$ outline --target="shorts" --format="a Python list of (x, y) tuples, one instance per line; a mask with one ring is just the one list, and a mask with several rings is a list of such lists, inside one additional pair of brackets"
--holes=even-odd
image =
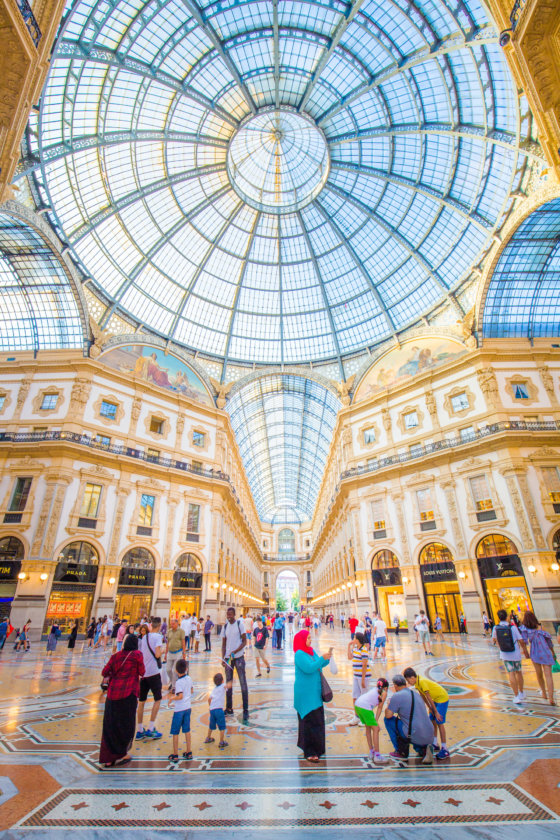
[(148, 694), (151, 690), (155, 702), (162, 700), (162, 682), (160, 673), (147, 677), (143, 677), (140, 679), (139, 702), (145, 702), (148, 696)]
[(367, 726), (379, 726), (375, 718), (375, 715), (373, 711), (368, 709), (364, 709), (356, 706), (354, 708), (356, 716), (357, 716), (361, 723)]
[(256, 656), (264, 661), (265, 657), (263, 648), (259, 648), (255, 647), (254, 650), (255, 650), (255, 654)]
[(186, 733), (190, 733), (191, 709), (175, 712), (174, 713), (172, 719), (170, 733), (172, 735), (179, 735), (181, 732)]
[(439, 703), (435, 703), (436, 708), (438, 712), (442, 719), (440, 722), (436, 721), (435, 717), (431, 712), (429, 716), (431, 720), (437, 723), (446, 723), (446, 715), (449, 703), (449, 701)]
[(385, 647), (386, 645), (386, 637), (384, 636), (382, 637), (376, 637), (375, 642), (375, 647), (378, 648)]
[(354, 675), (353, 682), (353, 688), (352, 693), (353, 699), (356, 699), (366, 692), (368, 689), (370, 680), (370, 676), (366, 676), (364, 679), (366, 688), (362, 688), (362, 678)]
[(210, 709), (209, 728), (211, 731), (215, 731), (217, 727), (221, 731), (225, 731), (226, 727), (225, 714), (223, 709)]
[(421, 630), (419, 632), (419, 641), (422, 642), (429, 642), (430, 638), (430, 635), (429, 631)]
[(502, 660), (503, 664), (505, 668), (506, 672), (510, 673), (513, 672), (518, 672), (522, 671), (522, 664), (521, 660)]

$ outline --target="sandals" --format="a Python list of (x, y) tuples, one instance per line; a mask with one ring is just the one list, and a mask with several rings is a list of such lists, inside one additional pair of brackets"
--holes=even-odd
[(318, 763), (320, 760), (321, 759), (317, 756), (309, 756), (305, 759), (309, 762), (314, 763)]
[(193, 758), (193, 754), (190, 750), (189, 752), (183, 752), (182, 755), (183, 759), (188, 760), (192, 760)]
[(179, 761), (179, 757), (178, 754), (171, 754), (168, 756), (168, 760), (174, 763), (176, 763)]
[(204, 741), (204, 742), (202, 743), (207, 744), (215, 742), (215, 739), (212, 737), (207, 737)]
[(223, 741), (219, 743), (218, 748), (220, 749), (224, 749), (229, 745), (227, 741)]
[(116, 766), (122, 766), (127, 764), (131, 762), (132, 761), (132, 757), (128, 756), (130, 757), (125, 757), (121, 759), (116, 761), (114, 764)]

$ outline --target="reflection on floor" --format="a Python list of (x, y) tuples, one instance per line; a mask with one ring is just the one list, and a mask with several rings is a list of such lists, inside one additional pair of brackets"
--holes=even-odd
[[(262, 837), (262, 828), (279, 828), (284, 840), (308, 833), (319, 840), (335, 827), (352, 827), (354, 837), (378, 837), (388, 824), (395, 836), (434, 836), (434, 826), (453, 822), (454, 837), (521, 837), (531, 822), (532, 840), (560, 835), (560, 712), (541, 700), (531, 664), (524, 663), (527, 703), (516, 707), (495, 649), (482, 637), (450, 637), (434, 646), (435, 658), (427, 658), (408, 636), (392, 637), (387, 664), (374, 663), (375, 675), (391, 675), (410, 664), (446, 686), (451, 696), (447, 730), (452, 759), (426, 768), (413, 759), (401, 766), (374, 767), (369, 761), (363, 727), (351, 727), (351, 665), (346, 659), (346, 633), (326, 630), (314, 644), (319, 651), (334, 643), (339, 674), (328, 677), (336, 696), (327, 709), (327, 757), (315, 768), (300, 759), (295, 743), (295, 714), (292, 707), (293, 656), (290, 650), (270, 652), (272, 672), (257, 680), (252, 651), (247, 654), (251, 716), (247, 727), (238, 713), (229, 724), (229, 748), (221, 753), (215, 744), (203, 745), (208, 719), (207, 697), (213, 675), (220, 667), (218, 652), (192, 655), (190, 672), (195, 685), (192, 720), (194, 759), (171, 765), (170, 710), (164, 700), (158, 719), (162, 740), (136, 743), (133, 764), (119, 770), (101, 770), (97, 762), (103, 706), (99, 685), (104, 653), (80, 649), (70, 653), (61, 643), (54, 657), (46, 660), (42, 644), (23, 654), (7, 648), (0, 654), (0, 823), (2, 840), (61, 837), (64, 829), (79, 827), (82, 840), (105, 837), (109, 827), (123, 840), (164, 832), (165, 838), (215, 837), (217, 826), (242, 828), (244, 840)], [(382, 729), (381, 750), (388, 752), (391, 745)], [(239, 691), (233, 687), (238, 712)]]

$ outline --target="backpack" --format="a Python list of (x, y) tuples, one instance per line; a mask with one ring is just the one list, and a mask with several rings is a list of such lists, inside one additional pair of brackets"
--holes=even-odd
[(496, 625), (494, 629), (495, 629), (496, 638), (498, 646), (502, 652), (510, 653), (515, 651), (515, 644), (512, 631), (510, 626), (500, 625)]

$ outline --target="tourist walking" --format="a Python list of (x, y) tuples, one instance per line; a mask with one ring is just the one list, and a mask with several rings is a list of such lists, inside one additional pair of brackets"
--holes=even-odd
[(497, 612), (499, 624), (495, 625), (492, 632), (492, 644), (497, 645), (500, 651), (500, 657), (505, 667), (510, 685), (514, 694), (514, 703), (519, 704), (526, 700), (523, 692), (524, 684), (522, 670), (522, 654), (529, 659), (528, 651), (524, 640), (516, 625), (508, 622), (507, 612), (502, 609)]
[(302, 630), (295, 635), (293, 643), (295, 670), (294, 695), (294, 704), (298, 717), (298, 737), (297, 746), (303, 751), (305, 759), (313, 763), (317, 763), (325, 752), (325, 722), (322, 690), (321, 671), (328, 665), (333, 651), (332, 646), (326, 655), (320, 657), (311, 646), (311, 637), (308, 630)]
[(118, 651), (122, 650), (124, 639), (128, 631), (128, 627), (124, 619), (120, 624), (117, 631), (116, 640), (116, 650)]
[(243, 710), (243, 723), (248, 723), (249, 714), (248, 701), (248, 689), (246, 677), (244, 650), (246, 646), (246, 635), (242, 619), (236, 619), (236, 613), (234, 608), (230, 606), (227, 610), (227, 620), (221, 631), (222, 645), (222, 657), (225, 667), (226, 689), (226, 715), (233, 715), (233, 680), (234, 670), (237, 671), (242, 698)]
[(438, 641), (443, 641), (442, 624), (442, 620), (440, 616), (436, 613), (434, 621), (434, 628)]
[(491, 630), (491, 624), (486, 612), (484, 612), (482, 618), (483, 631), (483, 635), (486, 637), (490, 634)]
[(92, 618), (86, 632), (87, 643), (87, 647), (90, 648), (93, 646), (94, 642), (95, 629), (96, 623), (94, 618)]
[(257, 617), (256, 626), (253, 631), (255, 656), (255, 661), (257, 672), (256, 677), (261, 677), (260, 663), (261, 661), (266, 665), (267, 673), (270, 673), (270, 664), (266, 658), (264, 651), (265, 651), (268, 642), (269, 634), (267, 628), (263, 624), (261, 619)]
[(356, 629), (358, 626), (359, 622), (357, 618), (353, 615), (349, 618), (348, 622), (349, 630), (350, 628), (351, 640), (352, 638), (353, 640)]
[(56, 649), (58, 640), (61, 635), (61, 632), (59, 627), (56, 623), (51, 626), (50, 632), (47, 639), (46, 652), (46, 656), (48, 657), (52, 655)]
[(68, 649), (74, 650), (77, 637), (78, 629), (78, 622), (75, 622), (71, 630), (68, 641)]
[(526, 611), (519, 629), (524, 641), (530, 643), (530, 657), (534, 667), (543, 699), (548, 700), (550, 705), (556, 706), (554, 694), (554, 684), (552, 674), (552, 667), (554, 663), (554, 647), (550, 634), (542, 629), (534, 613), (530, 611)]
[(382, 661), (386, 661), (387, 626), (384, 620), (378, 615), (376, 615), (373, 630), (375, 637), (373, 657), (374, 660), (379, 657)]
[(211, 633), (214, 626), (215, 626), (210, 617), (211, 616), (207, 616), (204, 626), (205, 652), (211, 652)]
[(185, 633), (186, 645), (187, 650), (190, 650), (191, 644), (191, 636), (192, 620), (190, 614), (187, 614), (181, 621), (180, 625), (184, 632)]
[[(152, 633), (147, 625), (141, 625), (141, 637), (139, 646), (143, 659), (145, 671), (140, 682), (136, 739), (141, 740), (145, 738), (160, 739), (163, 733), (156, 731), (155, 724), (162, 697), (161, 658), (163, 651), (163, 640), (159, 631), (161, 623), (160, 618), (152, 618)], [(149, 692), (153, 697), (153, 704), (147, 731), (143, 724), (144, 708)]]
[(1, 651), (4, 647), (8, 633), (8, 620), (4, 617), (0, 623), (0, 649)]
[(399, 618), (396, 614), (393, 620), (393, 624), (395, 631), (395, 635), (398, 636), (400, 631), (400, 620)]
[(418, 637), (423, 646), (424, 651), (427, 655), (434, 656), (431, 650), (429, 626), (429, 622), (425, 612), (421, 610), (418, 617), (417, 628), (418, 626)]
[(392, 679), (394, 692), (385, 711), (385, 726), (395, 750), (390, 755), (397, 760), (408, 758), (410, 743), (419, 755), (423, 756), (422, 764), (433, 764), (433, 728), (424, 704), (413, 690), (407, 687), (406, 679), (398, 673)]
[(15, 646), (15, 650), (19, 652), (20, 646), (24, 646), (23, 647), (24, 652), (28, 651), (30, 647), (29, 636), (31, 621), (30, 618), (25, 624), (22, 630), (20, 631), (18, 640)]
[(105, 767), (119, 766), (130, 762), (132, 758), (129, 753), (134, 738), (135, 722), (140, 680), (144, 673), (144, 664), (142, 655), (138, 649), (138, 639), (133, 633), (125, 637), (122, 651), (113, 654), (103, 669), (102, 674), (104, 680), (108, 685), (104, 711), (102, 737), (99, 760)]
[(186, 659), (186, 649), (185, 634), (184, 630), (180, 627), (177, 619), (173, 618), (170, 622), (165, 652), (166, 660), (167, 685), (171, 687), (171, 691), (175, 692), (175, 686), (178, 676), (175, 666), (178, 661)]
[(252, 618), (249, 614), (245, 614), (243, 621), (247, 640), (247, 646), (250, 647), (252, 646), (252, 636), (254, 627), (254, 623)]
[(275, 646), (278, 650), (282, 650), (282, 642), (283, 620), (281, 614), (277, 614), (275, 618), (273, 629), (274, 629), (275, 641)]

